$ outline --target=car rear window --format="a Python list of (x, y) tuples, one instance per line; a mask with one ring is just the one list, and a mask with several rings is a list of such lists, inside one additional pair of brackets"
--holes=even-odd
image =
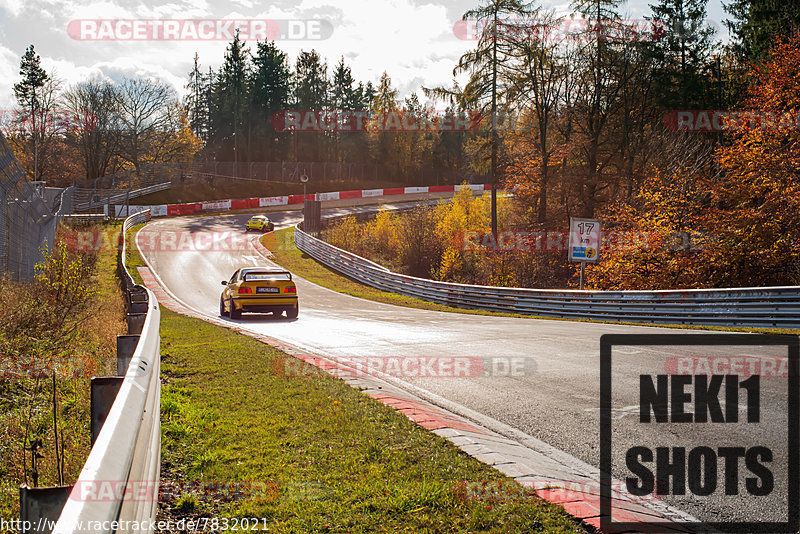
[(244, 278), (245, 281), (255, 281), (278, 280), (291, 280), (290, 274), (286, 273), (245, 273)]

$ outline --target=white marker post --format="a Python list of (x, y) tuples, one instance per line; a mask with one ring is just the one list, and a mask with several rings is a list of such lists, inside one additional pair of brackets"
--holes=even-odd
[(601, 221), (596, 219), (570, 218), (569, 245), (569, 261), (577, 261), (581, 262), (579, 289), (583, 291), (585, 266), (587, 262), (596, 262), (599, 257), (601, 238)]

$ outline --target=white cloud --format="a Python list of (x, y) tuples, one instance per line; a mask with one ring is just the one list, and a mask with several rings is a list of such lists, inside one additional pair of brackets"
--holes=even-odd
[[(121, 76), (139, 74), (159, 77), (172, 84), (181, 93), (195, 52), (199, 53), (202, 68), (217, 67), (222, 63), (227, 41), (82, 41), (71, 39), (66, 30), (69, 22), (76, 19), (153, 18), (182, 19), (213, 18), (302, 19), (324, 19), (333, 24), (333, 34), (326, 40), (280, 40), (277, 45), (288, 54), (292, 63), (300, 51), (315, 48), (328, 63), (330, 71), (343, 55), (357, 80), (376, 82), (385, 69), (403, 98), (423, 86), (451, 85), (453, 68), (459, 57), (473, 46), (475, 42), (458, 39), (453, 32), (453, 25), (465, 11), (477, 5), (480, 0), (451, 0), (439, 3), (428, 0), (310, 0), (272, 0), (268, 5), (252, 0), (175, 0), (158, 4), (149, 0), (50, 0), (0, 0), (0, 90), (0, 105), (13, 102), (13, 84), (17, 80), (19, 59), (27, 46), (33, 42), (47, 69), (55, 69), (68, 84), (92, 75)], [(625, 5), (621, 11), (636, 17), (649, 12), (648, 0), (634, 0)], [(724, 17), (719, 0), (712, 0), (709, 5), (709, 19), (719, 22)], [(569, 7), (568, 0), (556, 0), (545, 5), (562, 10)]]

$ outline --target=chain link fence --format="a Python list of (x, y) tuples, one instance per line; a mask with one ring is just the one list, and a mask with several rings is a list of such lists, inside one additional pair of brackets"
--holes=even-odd
[(52, 248), (55, 238), (56, 227), (60, 216), (66, 212), (71, 204), (72, 189), (64, 190), (58, 197), (56, 213), (51, 211), (39, 192), (29, 181), (24, 170), (16, 159), (5, 138), (0, 133), (0, 215), (0, 276), (7, 276), (14, 280), (31, 279), (34, 275), (35, 265), (43, 260), (43, 249)]

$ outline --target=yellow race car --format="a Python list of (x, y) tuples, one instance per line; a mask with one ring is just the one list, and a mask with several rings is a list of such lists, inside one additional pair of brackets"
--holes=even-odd
[(235, 272), (229, 281), (220, 282), (225, 286), (220, 298), (220, 316), (228, 316), (232, 319), (240, 319), (243, 312), (259, 312), (266, 313), (271, 312), (274, 316), (278, 316), (285, 312), (287, 318), (293, 319), (298, 316), (299, 307), (296, 288), (290, 272), (266, 267), (250, 267), (240, 269)]
[(246, 231), (254, 230), (259, 231), (266, 232), (270, 232), (274, 230), (274, 224), (264, 215), (255, 215), (249, 219), (246, 225)]

